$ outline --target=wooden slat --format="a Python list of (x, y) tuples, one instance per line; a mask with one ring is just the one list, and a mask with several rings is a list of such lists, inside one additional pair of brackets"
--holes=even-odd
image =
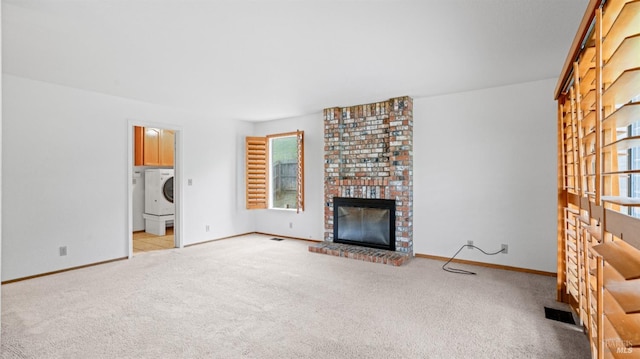
[[(582, 139), (583, 141), (583, 143), (588, 143), (590, 144), (594, 142), (595, 140), (596, 134), (595, 129), (593, 130), (585, 130), (584, 133), (585, 133)], [(594, 153), (596, 152), (588, 152), (584, 154), (589, 154)], [(590, 149), (584, 149), (587, 151)]]
[(597, 245), (592, 248), (603, 257), (606, 262), (610, 265), (627, 280), (636, 279), (640, 279), (640, 257), (629, 251), (630, 247), (624, 245), (623, 241), (617, 241), (613, 242), (609, 242)]
[(603, 31), (606, 33), (610, 30), (614, 22), (618, 16), (625, 3), (630, 0), (607, 0), (604, 6), (604, 11), (603, 15), (602, 22)]
[(640, 250), (640, 219), (633, 217), (611, 210), (606, 210), (606, 221), (605, 230), (610, 233), (621, 239), (636, 250)]
[[(640, 313), (640, 280), (626, 280), (614, 269), (609, 265), (605, 265), (604, 274), (604, 286), (610, 298), (614, 300), (620, 309), (618, 312), (622, 312), (630, 314)], [(609, 310), (604, 310), (608, 313), (613, 313), (617, 312), (611, 309)], [(605, 299), (605, 304), (608, 304), (606, 297)]]
[[(640, 169), (637, 169), (633, 170), (623, 170), (612, 172), (605, 172), (601, 174), (604, 176), (616, 176), (623, 175), (625, 176), (629, 174), (640, 174)], [(606, 199), (608, 199), (607, 202), (615, 202), (616, 197), (612, 196), (605, 196)], [(632, 201), (635, 199), (631, 198), (630, 198)], [(621, 197), (624, 198), (628, 198), (630, 197)]]
[(569, 281), (568, 286), (567, 286), (569, 294), (571, 294), (576, 300), (577, 301), (578, 300), (578, 296), (579, 294), (576, 282), (577, 282), (577, 278), (574, 276), (572, 276)]
[(631, 148), (640, 147), (640, 136), (633, 136), (631, 137), (627, 137), (605, 145), (601, 150), (605, 153), (614, 151), (616, 152), (625, 151)]
[(611, 353), (611, 348), (616, 346), (620, 341), (619, 336), (613, 327), (609, 319), (605, 315), (603, 322), (603, 337), (602, 344), (605, 350), (604, 349), (605, 354), (604, 358), (613, 358), (613, 355)]
[(606, 86), (614, 81), (620, 76), (620, 74), (626, 70), (640, 66), (640, 57), (637, 55), (640, 54), (640, 34), (637, 34), (624, 39), (622, 43), (605, 65), (603, 69), (603, 81)]
[(637, 121), (640, 117), (640, 102), (636, 102), (634, 103), (628, 103), (618, 109), (607, 117), (603, 123), (603, 126), (610, 128), (625, 127)]
[(567, 194), (567, 202), (576, 206), (579, 206), (580, 204), (580, 198), (577, 194), (569, 192)]
[[(588, 198), (586, 197), (581, 197), (580, 202), (580, 208), (583, 210), (589, 211), (590, 207), (590, 202)], [(588, 221), (587, 222), (588, 224)]]
[(583, 121), (582, 121), (584, 126), (585, 126), (588, 128), (594, 127), (594, 133), (595, 131), (595, 117), (596, 115), (595, 111), (591, 111), (589, 112), (584, 114)]
[(640, 67), (626, 70), (603, 92), (603, 104), (606, 106), (614, 106), (617, 104), (625, 104), (640, 93)]
[(595, 109), (596, 96), (596, 92), (595, 89), (590, 89), (584, 97), (581, 102), (581, 108), (584, 112), (591, 111)]
[(586, 229), (589, 234), (599, 242), (601, 241), (602, 236), (601, 231), (601, 227), (597, 226), (590, 226), (586, 227)]
[[(602, 196), (602, 200), (606, 202), (625, 206), (630, 206), (635, 207), (640, 206), (640, 198), (636, 198), (619, 196)], [(632, 172), (634, 171), (621, 171), (623, 173)]]
[(602, 206), (594, 203), (591, 203), (590, 208), (590, 214), (591, 218), (592, 218), (599, 222), (602, 222), (604, 215), (604, 210)]
[[(618, 334), (623, 343), (625, 343), (632, 347), (640, 347), (640, 314), (628, 314), (620, 313), (618, 314), (610, 314), (606, 315), (616, 333)], [(634, 350), (640, 350), (639, 348)]]
[(625, 313), (624, 309), (620, 305), (610, 291), (604, 289), (603, 294), (603, 307), (604, 313), (608, 315)]
[(579, 68), (578, 68), (581, 78), (588, 77), (584, 75), (590, 70), (595, 68), (594, 56), (595, 58), (595, 48), (592, 44), (592, 46), (587, 47), (583, 50), (578, 63)]
[(590, 221), (589, 217), (585, 216), (579, 216), (579, 221), (583, 224), (585, 228), (588, 228), (590, 225)]
[(640, 282), (636, 280), (621, 282), (608, 282), (605, 279), (605, 287), (615, 299), (626, 314), (635, 314), (640, 313)]
[[(581, 94), (584, 95), (589, 91), (595, 89), (595, 67), (592, 67), (588, 69), (586, 73), (581, 73), (580, 84), (581, 82)], [(592, 64), (595, 65), (595, 64), (592, 58)], [(593, 53), (591, 56), (593, 57)]]
[(605, 59), (609, 59), (614, 51), (619, 47), (624, 38), (630, 35), (637, 34), (640, 30), (640, 1), (636, 0), (634, 1), (628, 1), (623, 7), (614, 21), (612, 27), (606, 34), (603, 43), (603, 55)]

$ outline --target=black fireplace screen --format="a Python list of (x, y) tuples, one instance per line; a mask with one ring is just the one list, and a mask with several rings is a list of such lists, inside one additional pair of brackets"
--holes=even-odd
[(371, 199), (361, 199), (336, 197), (334, 200), (334, 242), (358, 245), (395, 251), (395, 200)]

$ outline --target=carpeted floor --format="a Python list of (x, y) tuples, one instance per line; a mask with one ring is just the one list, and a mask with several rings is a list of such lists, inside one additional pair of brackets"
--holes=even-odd
[(2, 289), (2, 358), (546, 358), (590, 358), (588, 343), (580, 328), (545, 318), (544, 307), (568, 309), (555, 301), (555, 278), (479, 267), (472, 268), (479, 275), (467, 276), (444, 272), (440, 268), (442, 262), (417, 258), (401, 268), (307, 252), (308, 242), (294, 240), (272, 241), (269, 236), (249, 235), (186, 248), (140, 254), (131, 259), (5, 285)]

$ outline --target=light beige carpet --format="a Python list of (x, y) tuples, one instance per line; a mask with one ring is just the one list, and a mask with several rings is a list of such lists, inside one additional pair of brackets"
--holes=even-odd
[(249, 235), (186, 248), (140, 254), (131, 259), (5, 285), (2, 289), (2, 358), (563, 358), (590, 358), (587, 338), (578, 327), (544, 319), (544, 306), (567, 309), (555, 301), (555, 278), (479, 267), (472, 267), (479, 274), (471, 277), (441, 271), (442, 262), (417, 258), (402, 268), (307, 252), (308, 242), (294, 240), (272, 241), (267, 236)]

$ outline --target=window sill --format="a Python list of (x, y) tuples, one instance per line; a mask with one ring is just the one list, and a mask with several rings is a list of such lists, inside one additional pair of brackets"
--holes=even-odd
[[(289, 211), (296, 212), (296, 208), (275, 208), (271, 207), (273, 208), (268, 208), (269, 210), (280, 211)], [(299, 211), (302, 212), (304, 211)]]

